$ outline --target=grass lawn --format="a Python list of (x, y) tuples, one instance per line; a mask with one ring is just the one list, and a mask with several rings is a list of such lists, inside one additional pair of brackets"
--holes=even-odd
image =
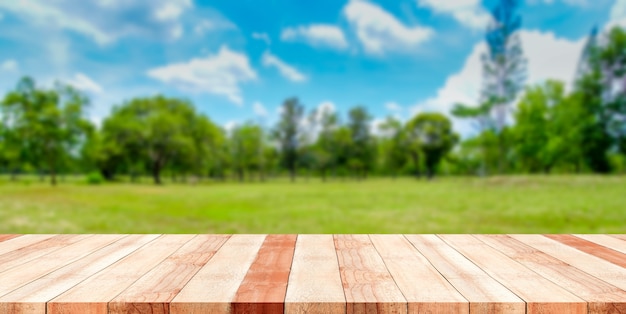
[(318, 179), (302, 180), (294, 184), (282, 180), (263, 183), (209, 183), (197, 185), (170, 184), (161, 187), (148, 184), (108, 184), (93, 186), (80, 183), (62, 183), (56, 187), (40, 183), (9, 183), (4, 177), (0, 183), (0, 233), (626, 233), (626, 176), (513, 176), (485, 178), (439, 178), (431, 182), (409, 179), (370, 179), (361, 182), (347, 181), (321, 183)]

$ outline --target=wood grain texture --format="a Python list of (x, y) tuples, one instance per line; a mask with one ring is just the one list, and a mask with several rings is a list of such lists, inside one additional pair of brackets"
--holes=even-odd
[(21, 307), (25, 308), (38, 309), (41, 313), (45, 312), (47, 302), (57, 296), (99, 271), (108, 266), (132, 252), (149, 241), (153, 240), (157, 236), (151, 235), (141, 235), (127, 236), (119, 235), (120, 239), (78, 260), (29, 283), (0, 298), (0, 303), (7, 303), (17, 309)]
[(527, 313), (558, 313), (583, 314), (587, 312), (587, 303), (578, 297), (528, 268), (489, 246), (471, 235), (439, 235), (443, 240), (479, 267), (490, 276), (502, 284), (526, 302)]
[(407, 313), (407, 302), (371, 241), (368, 235), (335, 235), (334, 240), (338, 258), (340, 272), (347, 304), (347, 313)]
[(598, 257), (608, 261), (612, 263), (622, 267), (626, 267), (626, 254), (624, 254), (606, 247), (577, 237), (572, 235), (562, 234), (553, 234), (544, 236), (554, 240), (570, 246), (575, 248), (581, 251)]
[(581, 251), (572, 247), (546, 237), (541, 235), (510, 235), (511, 237), (536, 249), (554, 257), (579, 269), (593, 276), (617, 287), (626, 291), (626, 269), (595, 256)]
[(163, 235), (146, 244), (132, 253), (73, 287), (47, 303), (47, 314), (66, 313), (107, 314), (107, 304), (120, 293), (160, 263), (194, 237), (193, 235)]
[(232, 235), (216, 253), (195, 275), (170, 303), (170, 313), (175, 314), (225, 313), (231, 313), (231, 303), (234, 299), (236, 293), (266, 237), (265, 235)]
[(626, 234), (612, 234), (608, 236), (611, 236), (618, 239), (626, 241)]
[(285, 300), (285, 313), (299, 314), (304, 313), (346, 313), (346, 303), (339, 271), (337, 256), (332, 235), (298, 235)]
[(4, 241), (8, 240), (21, 236), (21, 234), (0, 234), (0, 242), (4, 242)]
[(154, 313), (159, 311), (154, 309), (166, 308), (165, 314), (169, 312), (169, 303), (180, 291), (200, 268), (206, 264), (209, 260), (229, 237), (225, 235), (198, 235), (183, 246), (113, 299), (109, 304), (109, 314), (128, 313)]
[(599, 245), (601, 245), (616, 251), (626, 254), (626, 241), (607, 235), (603, 234), (575, 234), (575, 236), (588, 241), (593, 242)]
[[(82, 240), (67, 246), (64, 249), (55, 251), (48, 254), (43, 258), (38, 258), (22, 264), (0, 274), (0, 296), (3, 296), (18, 288), (27, 284), (34, 280), (86, 256), (99, 249), (119, 239), (120, 235), (102, 235), (98, 236), (87, 236)], [(2, 304), (0, 304), (0, 314), (3, 310)]]
[(27, 236), (3, 243), (0, 243), (0, 265), (2, 265), (0, 272), (7, 271), (16, 266), (27, 262), (76, 242), (77, 242), (90, 236), (88, 235), (25, 235)]
[(370, 235), (371, 240), (397, 285), (408, 302), (408, 313), (469, 313), (469, 302), (436, 270), (424, 256), (420, 254), (403, 235)]
[(407, 235), (405, 236), (455, 288), (470, 302), (470, 313), (526, 313), (526, 307), (524, 301), (517, 296), (504, 286), (492, 278), (481, 269), (461, 254), (435, 235)]
[(506, 235), (476, 235), (477, 238), (487, 244), (524, 265), (567, 290), (579, 296), (588, 303), (589, 313), (609, 313), (613, 312), (622, 313), (626, 313), (626, 292), (570, 265), (545, 253), (535, 249), (525, 244)]
[(241, 313), (284, 313), (284, 302), (291, 268), (297, 235), (268, 235), (265, 240), (239, 288), (233, 301), (232, 308), (232, 312), (236, 314)]

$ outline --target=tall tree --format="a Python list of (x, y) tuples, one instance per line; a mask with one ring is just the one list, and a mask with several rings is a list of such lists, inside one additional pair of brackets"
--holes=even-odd
[(301, 123), (304, 112), (304, 107), (297, 98), (293, 97), (284, 101), (279, 122), (273, 131), (273, 137), (280, 143), (281, 153), (281, 159), (283, 166), (289, 170), (291, 181), (294, 182), (296, 178), (296, 170), (298, 159), (298, 150), (300, 146), (299, 138)]
[(372, 117), (369, 114), (364, 106), (356, 106), (349, 111), (349, 119), (348, 126), (351, 131), (353, 148), (351, 150), (351, 156), (349, 162), (355, 173), (358, 178), (367, 177), (367, 172), (373, 168), (375, 153), (373, 139), (370, 133), (370, 125)]
[(411, 148), (417, 168), (419, 163), (418, 155), (423, 155), (423, 161), (428, 179), (433, 177), (437, 166), (445, 155), (449, 152), (459, 139), (458, 135), (453, 132), (451, 122), (445, 115), (438, 113), (420, 113), (409, 121), (406, 126), (408, 135), (412, 143)]
[(264, 156), (263, 139), (263, 129), (258, 125), (248, 123), (243, 125), (235, 127), (232, 132), (230, 140), (231, 146), (232, 162), (232, 166), (237, 174), (239, 181), (243, 181), (245, 172), (249, 172), (249, 175), (255, 170), (261, 171)]
[(521, 18), (516, 12), (520, 0), (499, 0), (491, 11), (491, 20), (486, 31), (487, 52), (482, 55), (483, 69), (483, 80), (482, 101), (493, 100), (495, 105), (490, 109), (495, 117), (495, 130), (499, 137), (499, 172), (505, 172), (505, 147), (503, 131), (507, 121), (507, 117), (510, 113), (510, 108), (517, 95), (523, 87), (526, 77), (526, 60), (524, 56), (518, 31), (521, 26)]
[(19, 145), (12, 148), (22, 156), (26, 156), (42, 172), (46, 169), (50, 174), (51, 185), (57, 185), (56, 177), (60, 167), (66, 155), (74, 152), (84, 141), (86, 132), (90, 124), (88, 120), (84, 118), (84, 111), (89, 102), (87, 98), (72, 87), (59, 84), (53, 89), (38, 89), (33, 79), (26, 77), (19, 82), (16, 90), (8, 93), (3, 102), (3, 116), (6, 127), (12, 129), (8, 145)]
[(381, 136), (380, 151), (383, 162), (382, 167), (387, 171), (395, 178), (407, 163), (409, 157), (409, 153), (407, 145), (407, 138), (405, 129), (401, 121), (391, 116), (389, 116), (381, 126), (381, 129), (383, 133)]

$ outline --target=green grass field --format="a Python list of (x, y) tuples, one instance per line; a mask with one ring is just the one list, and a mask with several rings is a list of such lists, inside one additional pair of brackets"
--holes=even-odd
[(147, 184), (108, 184), (93, 186), (80, 183), (63, 183), (56, 187), (38, 183), (10, 183), (4, 179), (0, 184), (0, 233), (626, 233), (626, 176), (516, 176), (512, 177), (470, 178), (439, 178), (431, 182), (409, 179), (372, 179), (365, 181), (342, 181), (323, 183), (313, 179), (292, 184), (286, 181), (243, 183), (209, 183), (197, 185), (170, 184), (161, 187)]

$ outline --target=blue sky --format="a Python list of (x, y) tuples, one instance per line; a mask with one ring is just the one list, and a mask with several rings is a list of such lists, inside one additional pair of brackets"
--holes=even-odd
[[(203, 1), (199, 0), (0, 0), (0, 93), (12, 89), (21, 76), (30, 75), (44, 85), (60, 80), (77, 86), (92, 98), (89, 116), (97, 122), (110, 112), (111, 107), (135, 96), (146, 96), (158, 93), (191, 99), (200, 111), (225, 126), (252, 120), (270, 124), (277, 120), (277, 109), (285, 98), (296, 95), (309, 110), (321, 106), (338, 110), (344, 118), (348, 109), (358, 104), (365, 105), (377, 120), (391, 114), (405, 120), (419, 111), (438, 111), (447, 113), (455, 102), (473, 103), (477, 101), (481, 78), (480, 55), (485, 48), (483, 40), (489, 9), (496, 0), (319, 0), (315, 1), (265, 0)], [(582, 45), (592, 26), (626, 25), (626, 0), (527, 0), (520, 9), (524, 26), (520, 34), (529, 65), (528, 83), (537, 83), (550, 77), (571, 82)], [(457, 130), (467, 130), (468, 125), (455, 121)]]

